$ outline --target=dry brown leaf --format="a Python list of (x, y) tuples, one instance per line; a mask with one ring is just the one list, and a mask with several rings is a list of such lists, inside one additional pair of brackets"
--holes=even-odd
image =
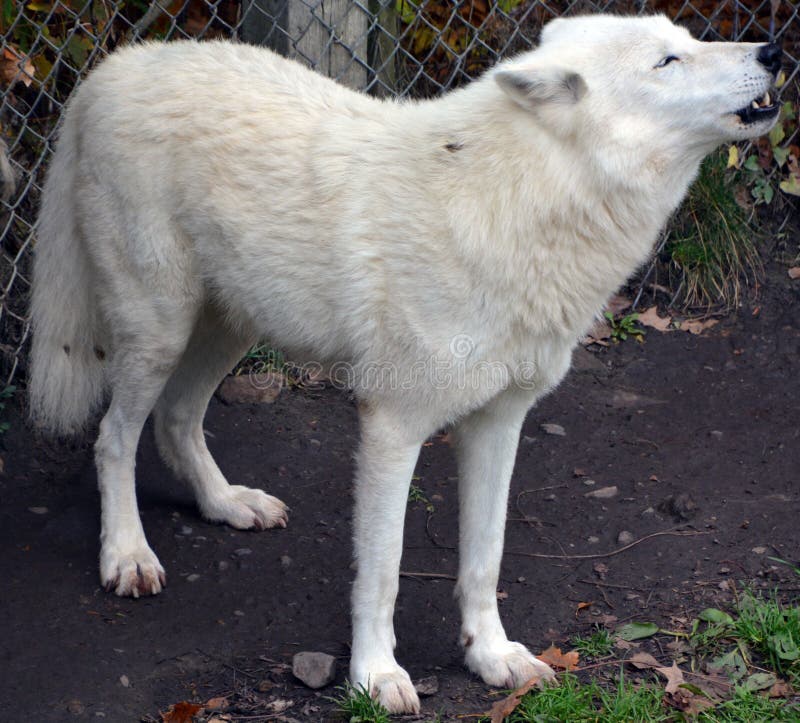
[(35, 69), (29, 57), (22, 55), (17, 49), (8, 44), (2, 51), (0, 55), (0, 81), (5, 86), (10, 86), (17, 82), (21, 82), (26, 86), (30, 86), (33, 80), (35, 73)]
[(683, 672), (678, 667), (674, 661), (670, 668), (660, 667), (655, 668), (657, 672), (664, 676), (667, 680), (667, 684), (665, 688), (665, 693), (675, 693), (684, 682)]
[(768, 697), (773, 698), (787, 698), (794, 695), (795, 691), (791, 685), (786, 680), (777, 680), (768, 691)]
[(627, 661), (638, 669), (657, 668), (661, 665), (653, 656), (648, 653), (643, 651), (638, 651)]
[(194, 716), (202, 710), (204, 706), (183, 701), (170, 706), (168, 710), (161, 713), (162, 723), (192, 723)]
[(539, 684), (541, 677), (536, 675), (527, 682), (503, 699), (498, 701), (494, 704), (489, 712), (491, 723), (501, 723), (516, 710), (523, 696), (533, 688)]
[(669, 332), (674, 330), (671, 326), (672, 319), (669, 317), (660, 317), (657, 312), (657, 307), (653, 306), (639, 313), (637, 321), (641, 324), (652, 328), (662, 332)]
[(590, 601), (591, 602), (579, 602), (577, 606), (575, 614), (576, 618), (577, 618), (581, 610), (591, 607), (594, 603)]
[(794, 280), (800, 279), (800, 266), (795, 266), (797, 267), (792, 267), (788, 269), (788, 274), (791, 279)]
[(685, 688), (677, 688), (675, 692), (665, 694), (665, 702), (672, 707), (677, 709), (685, 713), (690, 717), (698, 716), (702, 711), (715, 707), (716, 703), (701, 695), (697, 695)]
[(228, 701), (226, 697), (222, 696), (218, 696), (208, 700), (203, 707), (207, 710), (224, 710), (228, 705)]
[(627, 309), (631, 306), (631, 300), (619, 294), (614, 294), (608, 301), (605, 309), (615, 315)]
[(680, 321), (680, 330), (688, 332), (692, 334), (697, 335), (701, 333), (705, 330), (714, 326), (719, 323), (718, 319), (695, 320), (692, 319), (688, 320)]
[(554, 668), (563, 669), (568, 671), (578, 666), (579, 659), (579, 655), (577, 651), (571, 651), (563, 654), (560, 648), (551, 645), (550, 647), (535, 657)]

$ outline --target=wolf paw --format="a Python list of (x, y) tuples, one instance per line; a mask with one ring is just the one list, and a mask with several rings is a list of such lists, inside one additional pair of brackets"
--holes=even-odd
[(498, 687), (512, 689), (517, 688), (536, 676), (543, 682), (552, 680), (555, 675), (552, 669), (529, 652), (525, 646), (519, 643), (503, 640), (482, 645), (476, 640), (466, 651), (466, 664), (469, 669), (481, 677), (487, 684)]
[(100, 558), (100, 575), (101, 583), (107, 591), (112, 591), (117, 595), (137, 598), (142, 595), (154, 595), (159, 593), (166, 584), (166, 577), (164, 569), (153, 551), (146, 545), (132, 550), (123, 551), (112, 545), (103, 545)]
[(239, 485), (231, 485), (223, 496), (217, 497), (204, 505), (201, 510), (204, 517), (212, 521), (225, 523), (237, 529), (251, 529), (262, 530), (273, 527), (286, 527), (288, 520), (288, 508), (282, 501), (258, 489), (254, 489)]
[(420, 710), (420, 704), (418, 695), (407, 672), (397, 664), (393, 670), (386, 670), (382, 672), (371, 672), (364, 676), (358, 676), (356, 685), (367, 690), (372, 698), (376, 700), (391, 714), (418, 714)]

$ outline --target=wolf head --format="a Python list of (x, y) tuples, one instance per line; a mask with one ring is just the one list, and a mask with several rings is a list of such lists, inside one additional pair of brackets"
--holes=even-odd
[(589, 142), (594, 135), (605, 149), (617, 144), (618, 149), (644, 147), (657, 151), (696, 149), (702, 155), (724, 141), (741, 140), (762, 135), (773, 126), (780, 110), (772, 87), (780, 68), (781, 49), (774, 44), (699, 42), (687, 31), (662, 16), (630, 17), (596, 15), (553, 20), (544, 27), (539, 47), (495, 68), (494, 79), (518, 106), (535, 115), (540, 124), (557, 136), (580, 136)]

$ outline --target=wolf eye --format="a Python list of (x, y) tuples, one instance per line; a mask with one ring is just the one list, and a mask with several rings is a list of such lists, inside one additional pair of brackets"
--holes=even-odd
[(679, 57), (673, 55), (669, 55), (664, 58), (657, 64), (656, 64), (655, 68), (660, 68), (664, 67), (668, 65), (674, 61), (680, 61)]

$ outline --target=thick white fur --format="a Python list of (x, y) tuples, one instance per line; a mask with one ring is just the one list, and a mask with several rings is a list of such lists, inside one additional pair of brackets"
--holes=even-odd
[[(265, 337), (295, 359), (346, 365), (361, 405), (362, 442), (357, 456), (352, 681), (366, 685), (393, 712), (419, 710), (409, 675), (395, 662), (393, 620), (408, 485), (422, 441), (443, 425), (454, 424), (460, 472), (461, 556), (457, 594), (463, 614), (462, 638), (468, 666), (491, 685), (512, 687), (550, 669), (505, 635), (494, 598), (502, 550), (506, 504), (519, 431), (527, 410), (567, 373), (572, 348), (613, 291), (645, 260), (662, 225), (686, 192), (702, 158), (720, 142), (764, 133), (770, 122), (744, 128), (733, 112), (763, 94), (773, 79), (756, 60), (757, 45), (700, 43), (662, 17), (628, 18), (597, 16), (551, 22), (538, 49), (505, 63), (466, 88), (429, 102), (384, 102), (353, 92), (267, 50), (221, 42), (154, 44), (120, 50), (99, 66), (71, 100), (45, 188), (34, 277), (31, 401), (33, 417), (59, 433), (81, 428), (108, 388), (112, 397), (95, 446), (102, 501), (101, 581), (123, 596), (159, 592), (164, 570), (145, 540), (136, 505), (133, 459), (143, 423), (154, 410), (159, 449), (168, 463), (194, 486), (203, 515), (242, 528), (285, 524), (284, 504), (260, 491), (229, 485), (206, 449), (201, 422), (214, 386), (253, 340)], [(476, 380), (472, 373), (484, 363), (495, 371)], [(393, 380), (372, 372), (389, 365)], [(656, 67), (669, 54), (681, 61)], [(431, 368), (454, 372), (445, 380)]]

